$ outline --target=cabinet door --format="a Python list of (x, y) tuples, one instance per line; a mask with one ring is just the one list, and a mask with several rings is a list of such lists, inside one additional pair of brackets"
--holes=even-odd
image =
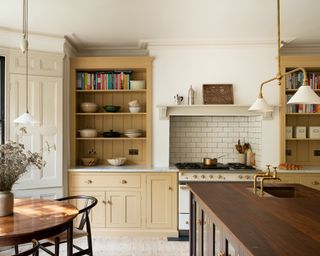
[(320, 174), (313, 174), (311, 175), (306, 175), (300, 176), (300, 183), (303, 185), (310, 187), (314, 189), (320, 190)]
[(106, 227), (141, 227), (141, 196), (140, 192), (132, 191), (106, 191), (106, 204), (107, 202), (106, 211)]
[[(173, 186), (173, 180), (172, 175), (147, 175), (147, 196), (146, 194), (147, 201), (147, 221), (146, 226), (152, 228), (168, 228), (172, 227), (174, 211), (173, 208), (173, 201), (176, 196), (176, 186)], [(176, 214), (174, 218), (177, 218)]]
[[(91, 209), (90, 214), (90, 223), (92, 227), (105, 227), (106, 223), (105, 222), (105, 203), (106, 205), (105, 197), (105, 193), (103, 192), (99, 192), (76, 190), (78, 191), (71, 191), (70, 196), (77, 195), (88, 195), (97, 198), (98, 202), (96, 206)], [(84, 206), (79, 204), (79, 202), (75, 201), (74, 203), (78, 209), (80, 209)], [(80, 220), (78, 217), (77, 222), (78, 224)]]

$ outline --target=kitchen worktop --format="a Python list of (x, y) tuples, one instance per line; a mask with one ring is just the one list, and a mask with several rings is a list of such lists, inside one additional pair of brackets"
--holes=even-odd
[(142, 172), (178, 172), (179, 170), (175, 167), (153, 167), (142, 165), (128, 165), (118, 166), (102, 165), (100, 165), (95, 166), (78, 166), (71, 168), (68, 169), (69, 172), (133, 172), (131, 173), (137, 172), (141, 173)]
[[(253, 184), (237, 183), (188, 183), (196, 202), (202, 207), (207, 215), (224, 226), (224, 230), (228, 233), (236, 237), (240, 245), (246, 249), (249, 253), (244, 255), (274, 256), (279, 255), (288, 255), (292, 256), (299, 255), (318, 255), (320, 248), (320, 192), (297, 184), (289, 185), (312, 194), (307, 197), (288, 198), (270, 197), (260, 197), (254, 194), (249, 188)], [(267, 186), (287, 186), (283, 184), (269, 185)]]

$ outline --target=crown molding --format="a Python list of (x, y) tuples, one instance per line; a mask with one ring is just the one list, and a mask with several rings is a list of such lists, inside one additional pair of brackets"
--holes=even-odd
[(320, 43), (297, 43), (293, 44), (285, 44), (283, 48), (281, 50), (281, 54), (284, 55), (320, 55)]
[[(29, 50), (37, 50), (47, 52), (52, 52), (63, 53), (64, 38), (63, 36), (53, 35), (39, 33), (29, 32)], [(22, 34), (20, 30), (11, 29), (4, 27), (0, 27), (0, 46), (10, 48), (19, 48), (20, 42), (21, 42)]]

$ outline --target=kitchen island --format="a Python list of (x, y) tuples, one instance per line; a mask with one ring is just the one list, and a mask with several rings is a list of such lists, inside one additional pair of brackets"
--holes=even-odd
[(320, 249), (320, 192), (301, 185), (268, 184), (268, 187), (293, 187), (299, 192), (289, 198), (270, 196), (261, 197), (251, 192), (252, 184), (238, 183), (199, 183), (188, 183), (191, 192), (190, 255), (194, 256), (205, 255), (229, 255), (233, 256), (252, 255), (266, 256), (287, 255), (293, 256), (298, 255), (319, 255)]

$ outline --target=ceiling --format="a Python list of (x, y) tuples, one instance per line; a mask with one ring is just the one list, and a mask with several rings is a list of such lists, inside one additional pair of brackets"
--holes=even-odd
[[(29, 32), (58, 36), (67, 36), (78, 49), (101, 49), (124, 48), (137, 48), (141, 42), (160, 41), (206, 41), (210, 40), (229, 41), (241, 41), (276, 40), (276, 0), (29, 0)], [(320, 7), (320, 0), (281, 0), (281, 38), (293, 38), (295, 43), (320, 43), (320, 23), (319, 19)], [(0, 27), (12, 30), (21, 30), (22, 24), (22, 0), (0, 0)]]

